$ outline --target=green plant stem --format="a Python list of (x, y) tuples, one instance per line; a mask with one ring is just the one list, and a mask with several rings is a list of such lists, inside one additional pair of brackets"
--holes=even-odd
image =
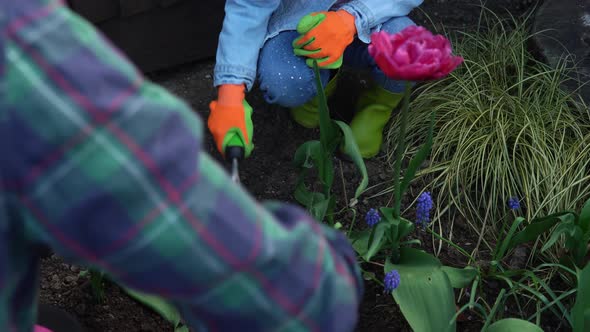
[(353, 214), (353, 218), (350, 224), (348, 231), (346, 235), (349, 237), (350, 237), (351, 233), (352, 235), (353, 228), (356, 223), (356, 219), (357, 215), (356, 209), (351, 209), (351, 210)]
[(395, 218), (400, 218), (401, 212), (401, 192), (400, 179), (401, 165), (405, 148), (405, 139), (408, 120), (408, 113), (410, 96), (412, 87), (410, 82), (406, 82), (404, 96), (401, 111), (401, 115), (397, 146), (395, 154), (396, 158), (394, 169), (394, 191), (395, 195), (394, 210), (393, 214)]

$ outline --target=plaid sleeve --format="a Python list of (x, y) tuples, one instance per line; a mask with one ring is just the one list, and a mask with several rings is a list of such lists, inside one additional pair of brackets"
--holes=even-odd
[(244, 190), (231, 182), (223, 169), (201, 150), (202, 123), (187, 105), (158, 86), (148, 81), (91, 26), (56, 0), (9, 0), (9, 18), (2, 32), (6, 39), (5, 119), (1, 128), (10, 140), (2, 165), (2, 190), (12, 196), (20, 220), (30, 229), (31, 241), (48, 243), (60, 255), (74, 262), (99, 268), (124, 285), (148, 293), (156, 294), (176, 304), (189, 324), (197, 330), (216, 331), (351, 331), (355, 326), (362, 288), (354, 253), (346, 239), (339, 233), (312, 220), (300, 208), (278, 203), (261, 206)]

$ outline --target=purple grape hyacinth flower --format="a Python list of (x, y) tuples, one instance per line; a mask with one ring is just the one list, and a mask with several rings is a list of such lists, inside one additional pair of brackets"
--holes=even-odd
[(419, 197), (417, 201), (416, 214), (416, 224), (421, 227), (425, 227), (430, 221), (430, 211), (433, 207), (433, 201), (430, 192), (423, 192)]
[(508, 205), (511, 210), (516, 210), (520, 209), (520, 203), (517, 197), (511, 197), (508, 201)]
[(393, 270), (385, 274), (384, 283), (385, 293), (390, 293), (394, 290), (399, 287), (400, 281), (400, 275), (398, 271), (397, 270)]
[(372, 227), (378, 223), (381, 219), (381, 217), (379, 213), (376, 209), (372, 208), (366, 213), (365, 220), (368, 226), (371, 227)]

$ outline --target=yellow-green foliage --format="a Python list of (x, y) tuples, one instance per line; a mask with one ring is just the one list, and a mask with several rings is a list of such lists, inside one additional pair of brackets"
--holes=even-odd
[[(587, 107), (579, 102), (576, 96), (560, 88), (569, 70), (566, 60), (555, 70), (534, 58), (527, 50), (531, 37), (524, 23), (509, 25), (496, 19), (487, 23), (487, 30), (463, 33), (453, 43), (454, 52), (465, 57), (465, 63), (448, 78), (423, 85), (416, 90), (417, 94), (410, 106), (411, 118), (408, 129), (410, 144), (407, 153), (412, 154), (426, 135), (430, 111), (436, 110), (435, 138), (430, 165), (419, 174), (422, 181), (427, 181), (427, 188), (434, 193), (443, 213), (460, 213), (479, 234), (496, 235), (508, 212), (506, 201), (513, 196), (519, 197), (527, 218), (575, 208), (590, 195), (590, 114)], [(397, 124), (394, 120), (388, 134), (388, 145), (391, 161), (395, 146)]]

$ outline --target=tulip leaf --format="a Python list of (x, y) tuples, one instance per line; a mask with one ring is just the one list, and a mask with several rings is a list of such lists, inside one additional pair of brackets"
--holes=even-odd
[(312, 192), (307, 189), (304, 182), (301, 179), (296, 186), (295, 193), (294, 192), (295, 199), (307, 209), (314, 219), (319, 221), (323, 220), (329, 207), (330, 199), (326, 197), (323, 193), (316, 192)]
[(525, 320), (513, 318), (507, 318), (498, 321), (492, 324), (487, 328), (486, 332), (544, 332), (541, 328), (534, 324)]
[(358, 146), (352, 132), (351, 128), (346, 124), (340, 121), (333, 121), (340, 129), (342, 133), (344, 142), (343, 143), (343, 147), (344, 153), (350, 157), (361, 174), (362, 178), (360, 183), (356, 189), (354, 198), (358, 198), (367, 187), (368, 183), (368, 175), (365, 163), (361, 154)]
[(397, 263), (393, 263), (389, 260), (386, 261), (384, 272), (386, 273), (394, 269), (400, 273), (400, 283), (397, 289), (393, 290), (392, 295), (413, 331), (418, 332), (445, 331), (456, 331), (456, 324), (453, 320), (456, 310), (453, 289), (449, 278), (443, 269), (439, 260), (426, 252), (412, 248), (401, 248), (400, 253), (400, 258)]
[(589, 232), (590, 224), (590, 199), (585, 202), (585, 203), (579, 216), (579, 224), (584, 234), (588, 233)]
[(548, 241), (542, 246), (541, 252), (545, 251), (551, 247), (560, 239), (562, 235), (567, 234), (571, 237), (573, 237), (577, 226), (571, 221), (569, 222), (565, 222), (558, 225), (553, 231)]
[(578, 290), (575, 303), (571, 311), (573, 330), (575, 332), (590, 331), (590, 264), (588, 264), (580, 271), (578, 271)]
[(320, 142), (316, 140), (312, 140), (304, 143), (300, 146), (298, 148), (295, 153), (294, 160), (295, 167), (300, 168), (306, 168), (308, 169), (313, 168), (314, 164), (313, 165), (314, 158), (311, 158), (321, 152)]
[(324, 194), (328, 193), (334, 179), (333, 170), (333, 162), (331, 158), (326, 158), (326, 154), (320, 141), (313, 140), (304, 143), (295, 151), (294, 161), (295, 167), (301, 169), (310, 169), (315, 166), (318, 170), (318, 177), (324, 188)]
[(322, 84), (317, 61), (314, 61), (314, 69), (318, 102), (320, 137), (320, 141), (324, 150), (324, 151), (333, 152), (338, 145), (337, 143), (340, 138), (339, 133), (334, 123), (330, 118), (326, 95)]
[(548, 231), (560, 221), (564, 221), (570, 218), (573, 218), (573, 215), (569, 212), (562, 212), (554, 214), (548, 216), (536, 219), (526, 226), (525, 229), (516, 234), (511, 240), (508, 246), (508, 250), (513, 248), (520, 244), (532, 241), (538, 238), (542, 234)]
[(442, 269), (448, 277), (453, 288), (464, 288), (468, 287), (478, 274), (479, 272), (478, 270), (472, 267), (466, 267), (462, 269), (447, 266), (443, 266)]

